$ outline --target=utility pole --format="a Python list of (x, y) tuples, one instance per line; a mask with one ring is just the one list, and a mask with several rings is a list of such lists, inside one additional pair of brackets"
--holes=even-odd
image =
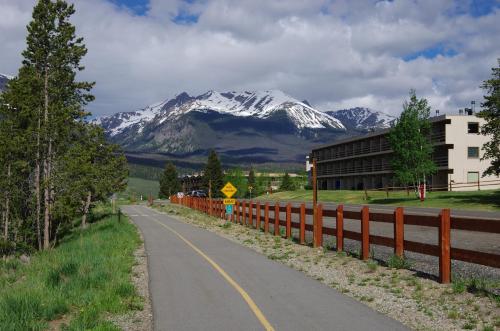
[(315, 156), (313, 159), (313, 165), (312, 170), (313, 174), (312, 179), (313, 193), (313, 247), (317, 247), (318, 246), (317, 237), (318, 230), (317, 217), (317, 164)]
[(209, 196), (209, 215), (212, 215), (212, 181), (210, 178), (209, 183), (209, 188), (208, 192)]

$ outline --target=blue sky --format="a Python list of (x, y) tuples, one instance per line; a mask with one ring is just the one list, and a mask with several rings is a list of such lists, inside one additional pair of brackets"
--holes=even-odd
[[(74, 19), (78, 35), (84, 37), (88, 50), (81, 79), (97, 82), (93, 92), (97, 98), (88, 108), (97, 116), (122, 111), (132, 111), (172, 97), (184, 91), (194, 96), (209, 91), (281, 90), (300, 100), (307, 100), (320, 110), (326, 111), (354, 107), (367, 107), (397, 115), (410, 89), (415, 89), (418, 96), (427, 98), (432, 108), (451, 113), (469, 105), (471, 100), (481, 103), (484, 92), (479, 88), (483, 80), (488, 79), (500, 53), (500, 0), (396, 0), (392, 1), (350, 0), (71, 0), (77, 9)], [(20, 55), (25, 47), (26, 29), (35, 0), (0, 0), (0, 43), (2, 50), (0, 73), (15, 75), (22, 60)]]

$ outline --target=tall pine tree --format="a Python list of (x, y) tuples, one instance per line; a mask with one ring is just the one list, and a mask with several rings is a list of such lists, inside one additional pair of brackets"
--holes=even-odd
[(161, 176), (159, 181), (160, 183), (160, 189), (159, 196), (162, 197), (167, 198), (181, 190), (181, 185), (175, 165), (171, 162), (167, 162), (165, 169)]
[(483, 174), (483, 176), (490, 175), (500, 176), (500, 57), (497, 61), (497, 67), (492, 68), (492, 77), (488, 80), (484, 81), (482, 87), (488, 93), (484, 97), (484, 101), (481, 105), (483, 109), (478, 115), (486, 120), (486, 124), (481, 127), (481, 133), (492, 138), (483, 146), (484, 154), (482, 160), (491, 160), (491, 164)]
[(47, 248), (56, 243), (58, 238), (74, 226), (74, 218), (82, 216), (82, 225), (86, 224), (87, 216), (94, 202), (107, 200), (111, 193), (123, 190), (128, 173), (126, 160), (118, 146), (106, 143), (102, 129), (84, 122), (87, 115), (83, 108), (94, 98), (89, 94), (92, 84), (75, 80), (76, 73), (83, 69), (79, 63), (87, 51), (80, 38), (75, 37), (75, 29), (68, 21), (75, 10), (63, 0), (39, 0), (33, 11), (33, 19), (28, 28), (27, 47), (23, 54), (24, 60), (16, 78), (10, 81), (5, 92), (0, 95), (0, 140), (6, 143), (0, 145), (0, 212), (1, 236), (9, 247), (28, 247)]
[(37, 79), (42, 87), (34, 98), (38, 101), (43, 101), (38, 106), (33, 117), (37, 123), (38, 128), (36, 138), (37, 149), (36, 172), (35, 176), (37, 200), (43, 207), (43, 245), (45, 249), (49, 248), (51, 237), (51, 222), (56, 198), (55, 193), (54, 180), (58, 171), (55, 162), (64, 151), (75, 120), (84, 118), (86, 114), (82, 109), (86, 104), (93, 100), (93, 96), (88, 93), (92, 87), (92, 83), (76, 82), (76, 73), (84, 69), (80, 64), (87, 51), (82, 38), (77, 38), (75, 34), (75, 27), (68, 21), (75, 11), (73, 5), (68, 5), (64, 0), (39, 0), (33, 11), (33, 19), (28, 26), (27, 48), (23, 53), (23, 66), (30, 68), (34, 75), (33, 79)]
[(217, 155), (215, 151), (211, 150), (209, 154), (206, 166), (204, 170), (203, 181), (203, 187), (208, 191), (210, 186), (212, 193), (212, 197), (220, 197), (223, 195), (220, 191), (224, 185), (223, 180), (224, 177), (221, 164)]

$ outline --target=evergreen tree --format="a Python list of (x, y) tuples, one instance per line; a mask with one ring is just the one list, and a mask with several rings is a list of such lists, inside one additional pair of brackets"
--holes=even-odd
[(112, 193), (121, 191), (125, 188), (128, 175), (128, 169), (126, 160), (118, 146), (107, 142), (102, 128), (89, 124), (80, 124), (79, 129), (74, 131), (72, 137), (73, 142), (67, 152), (59, 162), (65, 171), (57, 178), (63, 182), (57, 184), (61, 191), (58, 195), (65, 198), (61, 204), (78, 215), (82, 216), (82, 227), (86, 228), (88, 215), (92, 206), (98, 201), (102, 201), (108, 198)]
[(75, 28), (68, 22), (75, 9), (62, 0), (39, 0), (35, 6), (32, 21), (28, 26), (27, 48), (23, 53), (24, 60), (17, 77), (10, 81), (5, 92), (0, 95), (0, 140), (6, 143), (0, 145), (0, 220), (2, 237), (10, 247), (28, 247), (47, 248), (57, 242), (57, 238), (73, 227), (75, 217), (82, 216), (82, 225), (85, 226), (88, 213), (94, 203), (108, 199), (111, 193), (123, 190), (128, 173), (126, 159), (117, 146), (106, 142), (102, 129), (83, 121), (87, 114), (83, 109), (93, 98), (89, 93), (93, 84), (75, 81), (76, 73), (83, 69), (79, 63), (87, 51), (80, 38), (75, 37)]
[(483, 176), (490, 175), (500, 176), (500, 57), (497, 61), (497, 67), (492, 69), (492, 77), (488, 80), (484, 81), (482, 87), (488, 93), (484, 98), (485, 101), (481, 104), (482, 110), (478, 115), (486, 120), (486, 124), (481, 127), (481, 133), (484, 135), (488, 135), (492, 139), (483, 145), (484, 154), (481, 160), (491, 160), (491, 164), (483, 174)]
[(79, 64), (87, 51), (82, 38), (77, 38), (75, 34), (75, 28), (70, 22), (70, 18), (75, 12), (73, 5), (68, 5), (64, 0), (39, 0), (33, 11), (33, 19), (28, 26), (27, 47), (23, 54), (23, 66), (32, 70), (35, 78), (42, 87), (34, 98), (43, 102), (36, 107), (37, 111), (34, 115), (39, 129), (36, 136), (38, 157), (36, 167), (38, 172), (35, 177), (39, 181), (36, 185), (43, 193), (44, 226), (43, 237), (43, 248), (48, 249), (51, 238), (50, 234), (53, 207), (56, 199), (54, 185), (56, 167), (54, 163), (65, 150), (69, 135), (76, 120), (81, 119), (86, 115), (82, 108), (89, 102), (93, 100), (93, 96), (88, 93), (94, 84), (75, 80), (77, 72), (85, 69)]
[(429, 120), (430, 110), (426, 99), (417, 99), (414, 89), (410, 93), (410, 101), (404, 103), (402, 112), (395, 125), (391, 130), (388, 137), (393, 153), (392, 165), (395, 175), (399, 182), (406, 186), (411, 185), (417, 190), (420, 183), (425, 183), (427, 177), (435, 173), (437, 169), (435, 164), (432, 159), (433, 148), (432, 143), (429, 138), (431, 133), (431, 124)]
[(293, 191), (295, 190), (295, 186), (293, 181), (288, 172), (286, 172), (282, 179), (280, 187), (281, 192), (282, 191)]
[(167, 162), (165, 169), (161, 176), (159, 181), (160, 183), (160, 188), (159, 197), (169, 197), (174, 194), (181, 190), (181, 185), (175, 165), (171, 162)]
[(215, 151), (211, 150), (209, 154), (203, 177), (203, 187), (208, 191), (211, 182), (212, 197), (221, 197), (222, 195), (221, 191), (220, 191), (223, 187), (224, 183), (222, 182), (224, 177), (221, 164), (217, 155)]

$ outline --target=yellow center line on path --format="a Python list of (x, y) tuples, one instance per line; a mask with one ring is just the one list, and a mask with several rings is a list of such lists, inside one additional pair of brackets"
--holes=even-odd
[(265, 330), (270, 331), (274, 331), (274, 329), (262, 312), (258, 307), (250, 296), (234, 279), (229, 276), (225, 270), (221, 267), (207, 255), (187, 239), (179, 233), (169, 226), (159, 221), (153, 217), (148, 215), (143, 215), (148, 217), (157, 223), (173, 233), (177, 236), (196, 252), (206, 260), (215, 270), (219, 272), (222, 276), (242, 297), (248, 305), (254, 314), (263, 326)]

